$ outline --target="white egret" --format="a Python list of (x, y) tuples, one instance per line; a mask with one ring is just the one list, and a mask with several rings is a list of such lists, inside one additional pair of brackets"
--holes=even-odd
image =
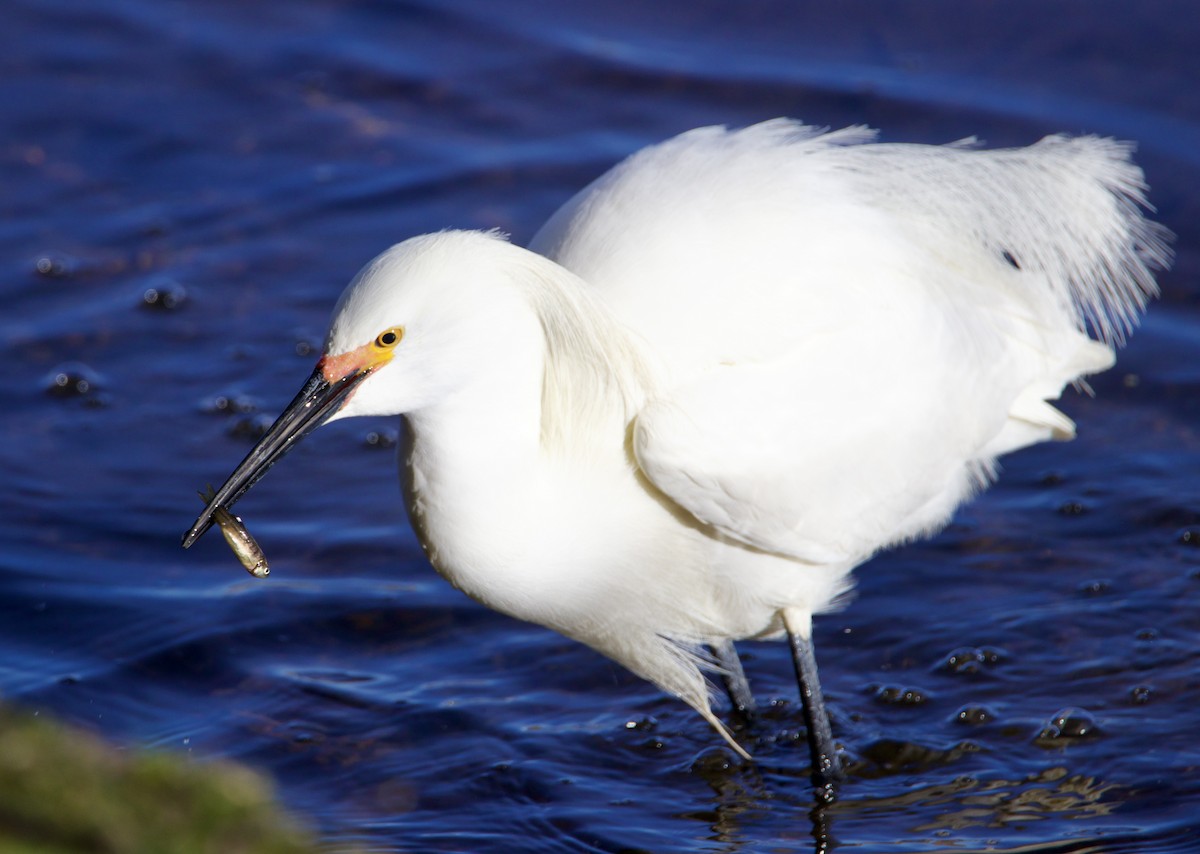
[(346, 288), (335, 310), (322, 358), (303, 389), (214, 497), (183, 542), (188, 546), (300, 438), (322, 423), (345, 416), (403, 414), (410, 438), (401, 465), (409, 518), (431, 562), (451, 583), (487, 606), (578, 639), (692, 706), (743, 756), (747, 755), (712, 711), (705, 671), (721, 673), (735, 705), (753, 705), (733, 641), (790, 637), (818, 781), (836, 778), (840, 764), (822, 703), (811, 639), (811, 617), (834, 606), (853, 569), (878, 551), (941, 528), (957, 506), (988, 483), (997, 456), (1043, 440), (1072, 438), (1075, 425), (1051, 404), (1068, 384), (1112, 366), (1115, 349), (1156, 290), (1153, 271), (1169, 262), (1164, 231), (1142, 217), (1144, 183), (1126, 144), (1095, 137), (1052, 136), (1024, 149), (978, 150), (971, 141), (945, 146), (876, 143), (865, 127), (826, 132), (784, 119), (737, 130), (712, 127), (692, 131), (630, 156), (569, 201), (523, 250), (494, 233), (451, 231), (408, 239), (373, 259)]

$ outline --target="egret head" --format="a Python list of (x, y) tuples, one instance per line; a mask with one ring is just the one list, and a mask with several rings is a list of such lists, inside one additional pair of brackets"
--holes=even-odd
[(345, 289), (336, 307), (320, 361), (298, 394), (217, 492), (182, 542), (188, 547), (210, 524), (214, 509), (232, 505), (305, 435), (329, 420), (353, 415), (383, 415), (414, 412), (448, 397), (482, 375), (501, 348), (532, 337), (521, 325), (537, 322), (521, 309), (519, 290), (509, 286), (525, 252), (495, 235), (476, 232), (444, 232), (410, 239), (387, 250), (364, 267)]

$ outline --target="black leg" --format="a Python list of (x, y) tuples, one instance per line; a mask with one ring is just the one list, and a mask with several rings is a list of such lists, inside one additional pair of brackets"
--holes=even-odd
[(734, 645), (729, 639), (709, 644), (710, 650), (721, 670), (722, 680), (734, 710), (745, 716), (751, 716), (756, 710), (756, 704)]
[(832, 800), (834, 783), (841, 778), (841, 763), (834, 744), (828, 715), (826, 710), (820, 685), (811, 634), (811, 619), (806, 615), (799, 619), (800, 615), (785, 612), (785, 620), (802, 703), (812, 761), (813, 783), (826, 799)]

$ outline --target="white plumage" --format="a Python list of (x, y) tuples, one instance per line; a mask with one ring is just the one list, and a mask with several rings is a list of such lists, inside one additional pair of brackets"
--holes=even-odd
[[(410, 239), (379, 256), (350, 284), (335, 313), (322, 364), (327, 381), (357, 370), (357, 387), (335, 416), (404, 413), (412, 436), (403, 467), (410, 516), (432, 562), (447, 579), (486, 605), (576, 638), (686, 701), (729, 738), (710, 707), (699, 647), (737, 639), (809, 634), (811, 615), (827, 609), (847, 586), (849, 571), (880, 549), (935, 530), (992, 475), (996, 456), (1039, 441), (1072, 437), (1075, 425), (1050, 404), (1068, 384), (1113, 365), (1113, 350), (1155, 291), (1152, 271), (1169, 260), (1162, 233), (1142, 217), (1144, 183), (1127, 146), (1107, 139), (1051, 137), (1025, 149), (983, 151), (966, 142), (943, 147), (876, 143), (863, 127), (826, 133), (784, 119), (740, 130), (700, 128), (630, 156), (567, 203), (524, 250), (491, 233), (449, 232)], [(376, 335), (402, 326), (404, 339), (380, 361)]]

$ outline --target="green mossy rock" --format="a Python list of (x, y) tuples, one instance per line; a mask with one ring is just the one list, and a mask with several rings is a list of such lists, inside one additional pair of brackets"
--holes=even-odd
[(41, 717), (0, 706), (0, 854), (78, 854), (84, 852), (127, 854), (288, 854), (317, 851), (313, 842), (277, 804), (269, 781), (251, 770), (229, 762), (197, 763), (164, 752), (118, 751), (95, 736)]

